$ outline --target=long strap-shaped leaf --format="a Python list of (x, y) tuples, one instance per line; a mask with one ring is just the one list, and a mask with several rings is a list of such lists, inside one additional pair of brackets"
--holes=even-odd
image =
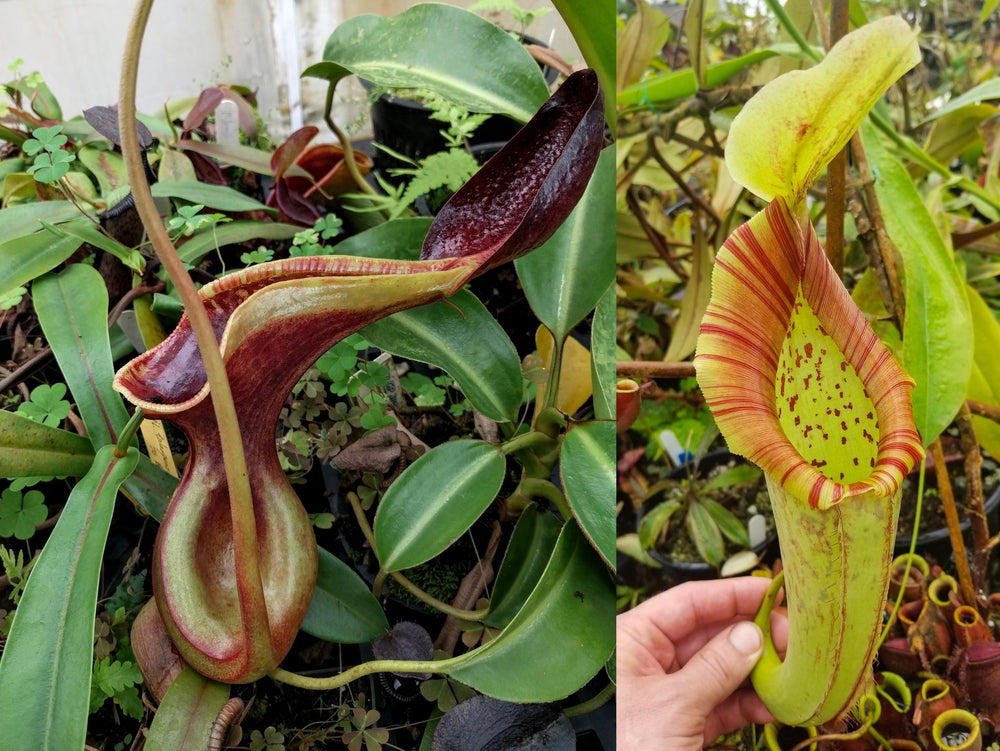
[[(112, 387), (114, 368), (107, 325), (108, 295), (101, 275), (92, 267), (82, 264), (73, 264), (59, 274), (49, 274), (35, 281), (32, 288), (33, 303), (41, 325), (75, 401), (94, 448), (116, 441), (118, 433), (130, 418), (121, 398)], [(170, 494), (176, 486), (176, 480), (154, 465), (143, 454), (136, 474), (126, 480), (125, 489), (129, 496), (154, 517), (161, 518)]]
[(0, 410), (0, 476), (7, 478), (39, 476), (64, 476), (85, 474), (93, 461), (94, 452), (91, 443), (85, 437), (31, 420), (15, 413)]
[(59, 751), (82, 748), (85, 741), (93, 658), (93, 628), (101, 561), (119, 486), (137, 466), (138, 452), (133, 448), (120, 457), (114, 445), (107, 445), (99, 450), (91, 468), (74, 489), (57, 524), (32, 571), (14, 617), (0, 663), (0, 705), (4, 714), (3, 743), (11, 748)]

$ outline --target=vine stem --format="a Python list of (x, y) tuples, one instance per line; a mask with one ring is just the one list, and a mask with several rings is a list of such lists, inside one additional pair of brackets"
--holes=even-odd
[[(447, 615), (453, 616), (462, 620), (479, 621), (488, 613), (488, 608), (473, 611), (456, 608), (434, 597), (423, 590), (407, 578), (400, 572), (386, 572), (381, 568), (373, 586), (373, 595), (379, 596), (386, 575), (390, 576), (415, 597), (421, 601)], [(376, 551), (374, 534), (365, 514), (357, 494), (351, 492), (345, 495), (354, 512), (356, 520), (361, 531), (372, 550)]]
[(334, 85), (330, 83), (327, 93), (324, 112), (324, 119), (327, 125), (338, 139), (344, 152), (345, 165), (359, 191), (373, 195), (377, 195), (377, 191), (364, 179), (358, 168), (353, 147), (346, 133), (333, 120), (332, 113)]
[(359, 678), (376, 673), (385, 672), (408, 673), (446, 673), (450, 669), (468, 661), (466, 655), (441, 660), (421, 661), (389, 660), (375, 660), (363, 663), (333, 676), (321, 678), (300, 675), (278, 668), (267, 674), (274, 680), (303, 689), (323, 691), (341, 687)]
[(913, 526), (905, 567), (901, 579), (902, 583), (897, 594), (889, 620), (884, 626), (876, 646), (876, 653), (880, 650), (897, 619), (905, 592), (905, 584), (908, 580), (912, 562), (915, 555), (916, 542), (919, 532), (924, 491), (926, 462), (926, 457), (920, 461), (919, 470), (917, 496)]
[[(273, 651), (256, 546), (256, 530), (251, 491), (236, 410), (218, 343), (202, 302), (168, 235), (154, 203), (141, 161), (136, 125), (135, 97), (137, 74), (142, 41), (153, 0), (139, 0), (130, 23), (122, 65), (119, 99), (119, 126), (122, 152), (136, 208), (156, 253), (178, 292), (192, 326), (204, 364), (217, 422), (230, 499), (237, 587), (240, 594), (240, 610), (244, 630), (258, 636), (267, 635), (267, 651)], [(255, 639), (250, 639), (257, 649), (265, 647)], [(256, 655), (247, 655), (248, 661), (255, 661)]]

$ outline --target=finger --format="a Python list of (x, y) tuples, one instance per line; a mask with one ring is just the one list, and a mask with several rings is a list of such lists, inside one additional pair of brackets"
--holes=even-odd
[(718, 706), (733, 694), (749, 675), (753, 666), (763, 651), (763, 636), (759, 628), (751, 622), (744, 621), (717, 635), (676, 674), (686, 689), (676, 700), (691, 713), (696, 713), (707, 720)]
[[(667, 668), (667, 672), (678, 669), (689, 661), (692, 656), (702, 649), (704, 645), (716, 635), (730, 626), (747, 619), (745, 617), (735, 617), (702, 627), (674, 643), (674, 664)], [(770, 623), (770, 634), (778, 654), (783, 658), (786, 650), (788, 633), (787, 613), (785, 608), (778, 608), (771, 612)]]
[(707, 629), (709, 625), (729, 623), (734, 617), (742, 620), (752, 617), (757, 611), (770, 581), (761, 577), (737, 577), (739, 578), (684, 583), (659, 594), (619, 617), (619, 626), (624, 625), (635, 638), (646, 646), (649, 653), (658, 656), (664, 670), (673, 670), (674, 644), (696, 631)]

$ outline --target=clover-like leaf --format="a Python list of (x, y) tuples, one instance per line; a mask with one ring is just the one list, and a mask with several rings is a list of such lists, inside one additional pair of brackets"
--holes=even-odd
[(28, 168), (28, 172), (33, 174), (37, 181), (48, 183), (57, 181), (67, 174), (70, 165), (75, 159), (75, 155), (60, 149), (50, 153), (42, 153), (37, 156), (33, 165)]
[(22, 540), (27, 540), (34, 534), (36, 526), (45, 521), (48, 515), (48, 510), (44, 503), (44, 496), (40, 491), (32, 490), (22, 495), (20, 491), (8, 489), (0, 497), (0, 537), (15, 537)]
[(61, 382), (50, 386), (46, 384), (39, 385), (32, 390), (29, 401), (21, 404), (17, 409), (17, 413), (36, 421), (56, 428), (68, 415), (71, 407), (69, 402), (63, 399), (67, 392), (67, 386)]

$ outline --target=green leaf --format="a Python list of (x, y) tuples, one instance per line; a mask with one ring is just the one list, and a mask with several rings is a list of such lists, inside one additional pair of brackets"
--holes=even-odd
[(203, 751), (208, 748), (213, 724), (231, 695), (229, 686), (203, 677), (190, 668), (186, 666), (169, 688), (155, 714), (144, 747), (147, 751)]
[(642, 517), (639, 525), (638, 532), (639, 544), (643, 550), (654, 549), (657, 540), (668, 525), (673, 514), (685, 507), (684, 502), (678, 499), (672, 499), (658, 504)]
[(91, 469), (74, 488), (59, 519), (33, 569), (17, 609), (0, 662), (0, 705), (18, 717), (18, 723), (6, 723), (4, 742), (16, 748), (58, 751), (82, 748), (85, 741), (92, 671), (94, 620), (102, 558), (118, 488), (135, 467), (139, 453), (131, 448), (124, 457), (116, 456), (114, 445), (100, 448)]
[(26, 99), (31, 102), (31, 106), (35, 113), (47, 120), (63, 121), (63, 114), (57, 100), (43, 79), (36, 72), (18, 80), (15, 88), (19, 89)]
[(311, 603), (301, 627), (303, 631), (315, 637), (338, 643), (359, 643), (371, 641), (389, 631), (389, 624), (379, 603), (365, 583), (352, 568), (323, 548), (318, 547), (319, 563), (317, 580)]
[(608, 288), (595, 308), (591, 328), (591, 376), (593, 397), (594, 417), (600, 420), (614, 420), (616, 412), (616, 373), (615, 369), (616, 347), (616, 299), (614, 285)]
[(706, 481), (702, 486), (702, 490), (710, 490), (729, 487), (740, 484), (759, 480), (762, 475), (762, 471), (757, 467), (751, 464), (739, 464), (723, 471)]
[(227, 186), (207, 184), (196, 181), (185, 181), (181, 182), (158, 182), (151, 186), (151, 192), (154, 197), (176, 198), (223, 211), (253, 211), (257, 210), (272, 211), (266, 205)]
[(691, 252), (690, 273), (681, 301), (680, 314), (672, 328), (670, 341), (663, 360), (672, 361), (682, 361), (695, 352), (701, 322), (711, 298), (711, 283), (713, 263), (715, 254), (711, 243), (700, 228), (695, 228), (693, 246)]
[(33, 299), (39, 321), (72, 394), (94, 447), (116, 442), (118, 432), (129, 418), (121, 398), (112, 388), (114, 369), (107, 326), (108, 298), (103, 278), (94, 268), (83, 264), (73, 264), (60, 274), (52, 274), (38, 279), (33, 286)]
[(87, 145), (80, 148), (78, 152), (79, 159), (96, 178), (99, 184), (101, 195), (106, 199), (114, 191), (127, 185), (128, 181), (122, 156), (116, 152), (100, 148), (95, 145)]
[(36, 157), (33, 165), (28, 168), (28, 172), (33, 174), (37, 181), (47, 183), (55, 182), (67, 174), (70, 165), (75, 159), (74, 155), (64, 151), (58, 150), (52, 153), (42, 153)]
[(584, 195), (566, 220), (546, 243), (531, 253), (516, 260), (515, 265), (531, 307), (542, 323), (552, 331), (557, 341), (562, 341), (577, 323), (592, 310), (615, 278), (615, 217), (614, 184), (615, 155), (613, 149), (605, 149), (601, 154)]
[(22, 494), (20, 490), (6, 489), (0, 497), (0, 537), (15, 537), (22, 540), (27, 540), (33, 536), (36, 525), (44, 522), (48, 515), (48, 510), (44, 503), (44, 496), (40, 491), (32, 490)]
[(706, 509), (723, 535), (734, 543), (745, 548), (749, 548), (749, 539), (747, 529), (734, 514), (716, 501), (708, 498), (701, 498), (696, 502)]
[(586, 683), (602, 669), (615, 644), (615, 596), (612, 579), (604, 564), (574, 524), (567, 524), (562, 529), (551, 557), (537, 585), (520, 611), (496, 639), (455, 659), (447, 674), (487, 694), (506, 701), (525, 702), (549, 702), (564, 698)]
[(705, 561), (717, 568), (721, 565), (724, 559), (724, 544), (721, 532), (708, 510), (700, 502), (696, 501), (690, 504), (685, 520), (687, 532), (699, 553)]
[[(7, 241), (17, 239), (21, 242), (27, 237), (41, 229), (40, 219), (56, 225), (79, 216), (79, 211), (70, 201), (43, 201), (5, 207), (0, 213), (0, 248), (16, 249), (14, 245), (6, 245)], [(0, 264), (0, 279), (5, 280), (9, 269), (5, 264)], [(8, 253), (0, 252), (0, 260), (14, 261)], [(55, 265), (56, 261), (51, 264), (45, 271)], [(41, 271), (32, 276), (38, 276)]]
[(583, 532), (609, 566), (615, 566), (615, 463), (616, 435), (614, 421), (608, 420), (573, 424), (563, 439), (560, 463), (560, 473), (567, 501)]
[(51, 427), (57, 427), (68, 416), (71, 407), (68, 401), (63, 398), (66, 394), (66, 385), (62, 383), (57, 383), (52, 385), (42, 384), (34, 388), (30, 394), (30, 401), (22, 403), (18, 408), (18, 413)]
[(652, 106), (654, 102), (660, 104), (691, 96), (698, 91), (697, 80), (694, 72), (690, 67), (652, 77), (618, 92), (615, 103), (619, 106), (632, 105)]
[(338, 26), (326, 43), (323, 59), (340, 67), (314, 69), (311, 75), (323, 73), (338, 81), (343, 67), (382, 88), (426, 88), (473, 112), (503, 113), (521, 122), (527, 122), (548, 97), (548, 90), (538, 65), (520, 43), (497, 26), (463, 9), (443, 4), (423, 3), (387, 19), (373, 15), (356, 16)]
[[(271, 154), (267, 151), (241, 144), (225, 144), (211, 143), (182, 139), (176, 144), (179, 148), (215, 158), (221, 162), (252, 172), (272, 177), (273, 173), (271, 166)], [(287, 176), (309, 176), (306, 171), (296, 165), (292, 165), (283, 174)]]
[(438, 446), (422, 456), (402, 473), (388, 489), (380, 502), (374, 523), (375, 545), (380, 563), (385, 570), (396, 571), (416, 566), (439, 554), (455, 541), (483, 512), (498, 493), (504, 478), (506, 462), (496, 446), (475, 440), (457, 440)]
[(461, 290), (449, 299), (394, 314), (362, 329), (361, 334), (373, 345), (397, 355), (431, 364), (444, 370), (457, 381), (466, 397), (484, 415), (498, 422), (515, 421), (520, 407), (523, 387), (518, 354), (506, 333), (476, 297), (468, 291)]
[(875, 186), (888, 233), (901, 255), (905, 271), (905, 315), (903, 335), (903, 366), (916, 383), (912, 396), (915, 423), (926, 446), (933, 441), (953, 419), (964, 399), (972, 365), (973, 349), (973, 331), (963, 278), (911, 179), (901, 164), (883, 146), (872, 125), (864, 123), (861, 132), (868, 157), (879, 176)]
[[(83, 264), (73, 264), (62, 273), (49, 275), (36, 281), (33, 287), (33, 300), (38, 318), (72, 394), (94, 448), (117, 441), (118, 433), (130, 418), (121, 398), (112, 388), (114, 369), (107, 326), (108, 298), (103, 279), (96, 270)], [(141, 455), (137, 472), (125, 481), (124, 492), (157, 519), (161, 518), (177, 480), (163, 470), (153, 465), (146, 456)]]
[(158, 521), (162, 520), (170, 499), (178, 483), (178, 479), (159, 467), (153, 464), (145, 454), (140, 454), (138, 469), (125, 481), (123, 492), (146, 513)]
[(549, 561), (562, 526), (552, 514), (539, 510), (536, 504), (532, 503), (523, 510), (516, 524), (497, 576), (488, 614), (484, 621), (487, 625), (497, 628), (505, 628), (521, 608), (535, 587)]
[(994, 77), (970, 89), (963, 94), (951, 100), (927, 118), (925, 122), (939, 118), (970, 104), (977, 104), (984, 101), (1000, 99), (1000, 78)]
[[(0, 297), (6, 297), (15, 289), (50, 270), (70, 257), (82, 244), (81, 240), (72, 236), (58, 237), (46, 230), (27, 235), (16, 236), (0, 244)], [(4, 209), (0, 214), (4, 214), (12, 209)], [(37, 224), (37, 218), (32, 223)]]
[(552, 0), (554, 5), (570, 30), (588, 66), (597, 71), (605, 97), (605, 112), (607, 121), (614, 131), (616, 119), (616, 111), (614, 99), (611, 95), (615, 88), (616, 52), (615, 7), (605, 0)]
[(407, 217), (388, 222), (384, 222), (348, 238), (337, 244), (336, 249), (337, 254), (403, 260), (415, 260), (419, 257), (422, 243), (433, 220), (425, 217)]
[(706, 9), (706, 0), (689, 0), (686, 7), (684, 21), (684, 34), (687, 40), (687, 45), (692, 66), (701, 89), (706, 87), (707, 49), (704, 25)]
[(13, 412), (0, 411), (0, 476), (7, 478), (42, 476), (81, 476), (86, 473), (92, 463), (94, 452), (92, 444), (86, 437), (45, 425)]
[(111, 661), (110, 656), (96, 662), (94, 666), (93, 677), (94, 685), (109, 697), (112, 697), (126, 688), (142, 682), (143, 678), (139, 669), (132, 661), (121, 662), (117, 660)]
[[(1000, 351), (1000, 324), (991, 310), (976, 289), (967, 285), (966, 289), (973, 327), (974, 337), (974, 362), (967, 392), (967, 398), (1000, 407), (1000, 375), (996, 367), (996, 353)], [(974, 430), (981, 446), (995, 457), (1000, 456), (1000, 425), (992, 420), (973, 415)]]
[(178, 247), (178, 254), (182, 261), (191, 264), (197, 264), (209, 253), (222, 246), (242, 243), (250, 240), (289, 239), (302, 229), (298, 226), (274, 222), (244, 221), (236, 221), (208, 228), (196, 233)]
[(78, 219), (59, 226), (56, 232), (62, 232), (68, 235), (109, 253), (138, 274), (142, 274), (145, 269), (145, 260), (139, 252), (126, 246), (103, 233), (88, 219), (82, 217)]

